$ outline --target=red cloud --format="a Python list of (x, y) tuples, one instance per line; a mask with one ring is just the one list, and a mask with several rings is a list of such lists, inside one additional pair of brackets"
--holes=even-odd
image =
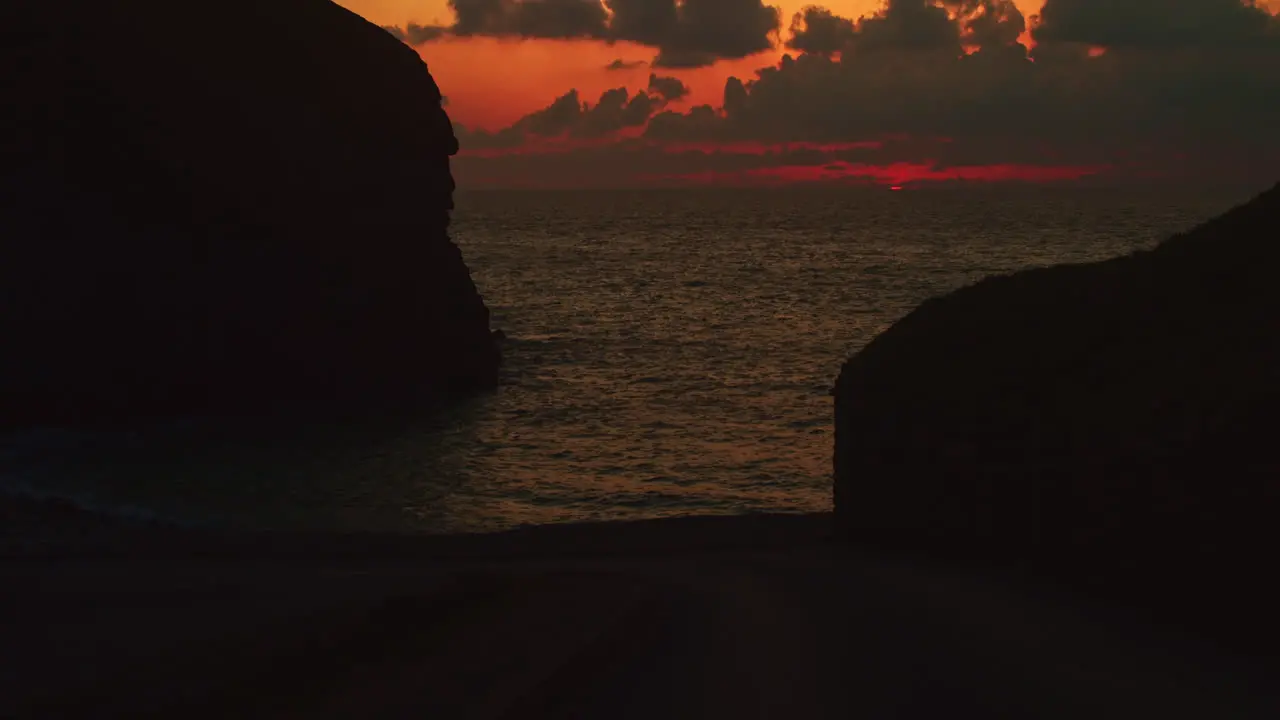
[(900, 186), (912, 183), (955, 181), (988, 182), (1018, 181), (1025, 182), (1047, 182), (1079, 179), (1106, 171), (1106, 166), (1043, 166), (1010, 164), (940, 167), (933, 161), (877, 165), (838, 161), (819, 165), (792, 165), (754, 168), (737, 172), (706, 172), (677, 175), (646, 176), (643, 180), (698, 184), (758, 185), (821, 182), (859, 181), (890, 186)]
[(748, 141), (732, 143), (665, 143), (660, 146), (662, 151), (669, 154), (686, 153), (752, 155), (773, 155), (801, 151), (811, 151), (829, 153), (853, 150), (874, 150), (883, 147), (882, 141), (869, 141), (826, 143), (805, 142), (765, 143)]

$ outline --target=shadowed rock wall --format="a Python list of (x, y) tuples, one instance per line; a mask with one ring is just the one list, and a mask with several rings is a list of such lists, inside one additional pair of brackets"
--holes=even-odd
[(488, 313), (447, 230), (453, 188), (448, 159), (458, 148), (436, 84), (416, 53), (379, 28), (325, 0), (227, 0), (195, 6), (158, 0), (15, 0), (0, 11), (8, 106), (18, 126), (4, 138), (0, 207), (0, 399), (0, 425), (93, 420), (150, 414), (405, 408), (494, 385), (500, 356), (489, 334)]
[[(1012, 562), (1028, 570), (1085, 580), (1112, 593), (1139, 593), (1151, 607), (1214, 615), (1214, 621), (1258, 622), (1278, 594), (1265, 570), (1280, 547), (1280, 464), (1273, 417), (1280, 406), (1280, 185), (1246, 204), (1146, 252), (1097, 263), (1036, 269), (987, 280), (923, 304), (846, 363), (836, 387), (835, 513), (845, 536), (965, 562)], [(1232, 630), (1241, 638), (1257, 628)]]

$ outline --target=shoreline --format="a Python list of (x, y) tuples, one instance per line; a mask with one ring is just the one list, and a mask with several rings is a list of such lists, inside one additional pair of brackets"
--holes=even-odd
[(692, 718), (714, 716), (936, 718), (960, 712), (981, 716), (1130, 718), (1149, 714), (1170, 717), (1275, 717), (1265, 693), (1268, 668), (1149, 623), (1140, 623), (1047, 586), (904, 559), (833, 540), (830, 514), (698, 517), (538, 526), (490, 534), (439, 536), (232, 534), (150, 529), (101, 552), (27, 554), (1, 562), (3, 663), (15, 671), (0, 676), (0, 716), (37, 717), (466, 717)]
[(837, 539), (830, 514), (707, 516), (534, 526), (488, 534), (438, 535), (221, 532), (100, 518), (58, 503), (0, 501), (0, 520), (19, 512), (45, 521), (80, 541), (0, 554), (3, 663), (16, 672), (0, 676), (0, 716), (37, 717), (437, 717), (456, 718), (567, 717), (633, 718), (759, 715), (783, 717), (939, 717), (972, 710), (978, 716), (1133, 718), (1145, 708), (1162, 717), (1276, 717), (1264, 689), (1275, 668), (1106, 601), (1036, 578)]
[(1171, 557), (1150, 557), (1147, 565), (1135, 565), (1131, 556), (1047, 555), (1035, 547), (1013, 549), (997, 544), (938, 542), (938, 538), (886, 533), (851, 536), (837, 528), (833, 513), (765, 513), (687, 516), (529, 525), (500, 531), (461, 533), (302, 531), (252, 531), (184, 526), (157, 519), (96, 512), (64, 499), (41, 499), (0, 493), (0, 562), (11, 567), (42, 568), (98, 564), (158, 564), (188, 562), (229, 567), (286, 564), (296, 567), (377, 567), (417, 562), (440, 567), (477, 563), (499, 565), (651, 560), (697, 554), (722, 556), (746, 553), (838, 550), (874, 562), (925, 573), (967, 578), (1038, 595), (1062, 598), (1097, 615), (1141, 623), (1149, 621), (1173, 631), (1224, 645), (1233, 653), (1265, 653), (1278, 628), (1258, 624), (1264, 613), (1251, 605), (1246, 587), (1226, 592), (1233, 568), (1181, 565)]
[(42, 498), (0, 492), (0, 559), (33, 562), (120, 557), (161, 559), (190, 555), (231, 560), (253, 558), (315, 555), (330, 560), (357, 560), (370, 557), (458, 558), (503, 557), (518, 559), (542, 555), (602, 557), (623, 554), (658, 554), (688, 550), (723, 550), (824, 541), (832, 537), (832, 513), (770, 513), (678, 516), (627, 520), (575, 522), (525, 526), (493, 532), (447, 533), (309, 531), (256, 531), (187, 526), (155, 518), (100, 512), (61, 498)]
[[(101, 514), (66, 501), (25, 498), (0, 493), (0, 566), (39, 573), (86, 567), (171, 567), (189, 564), (235, 570), (279, 566), (316, 569), (412, 567), (441, 573), (465, 566), (507, 567), (678, 561), (691, 555), (722, 558), (763, 553), (836, 553), (857, 558), (857, 562), (1001, 588), (1006, 591), (1065, 603), (1108, 624), (1143, 626), (1242, 656), (1265, 657), (1276, 628), (1259, 624), (1262, 609), (1254, 609), (1240, 592), (1224, 593), (1221, 585), (1204, 586), (1195, 569), (1167, 563), (1124, 578), (1128, 566), (1102, 558), (1057, 558), (1039, 565), (1033, 553), (1010, 552), (1008, 548), (955, 543), (944, 547), (926, 537), (842, 536), (831, 513), (696, 515), (646, 519), (530, 525), (501, 531), (449, 534), (316, 531), (249, 531), (186, 527), (155, 520)], [(24, 526), (44, 536), (35, 542), (20, 542)]]

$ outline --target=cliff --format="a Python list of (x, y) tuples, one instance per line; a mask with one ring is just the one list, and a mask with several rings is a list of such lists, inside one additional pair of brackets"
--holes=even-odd
[(447, 235), (453, 187), (448, 160), (458, 147), (438, 89), (420, 57), (379, 28), (325, 0), (226, 0), (190, 13), (162, 0), (16, 0), (1, 11), (8, 108), (17, 126), (6, 133), (2, 170), (0, 311), (0, 425), (98, 420), (153, 414), (408, 408), (494, 384), (500, 357), (489, 333), (488, 314), (459, 252)]
[(1280, 184), (1246, 204), (1146, 252), (1097, 263), (1036, 269), (987, 280), (923, 304), (846, 363), (836, 387), (835, 512), (840, 531), (848, 537), (959, 562), (1012, 565), (1145, 602), (1240, 639), (1252, 633), (1278, 595), (1262, 572), (1280, 543), (1280, 464), (1269, 419), (1280, 398), (1280, 286), (1275, 276), (1280, 247)]

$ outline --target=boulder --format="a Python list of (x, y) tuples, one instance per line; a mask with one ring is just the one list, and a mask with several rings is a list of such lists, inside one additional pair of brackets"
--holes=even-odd
[(835, 388), (835, 518), (843, 536), (953, 562), (1011, 565), (1181, 613), (1212, 615), (1215, 627), (1231, 616), (1243, 624), (1230, 631), (1238, 639), (1255, 632), (1268, 604), (1280, 599), (1267, 576), (1280, 542), (1280, 463), (1271, 416), (1280, 404), (1280, 288), (1275, 275), (1280, 253), (1280, 189), (1280, 184), (1247, 203), (1154, 248), (1102, 262), (1041, 268), (988, 279), (924, 303), (846, 362)]
[(0, 425), (84, 422), (185, 414), (407, 409), (495, 385), (500, 356), (490, 333), (488, 312), (447, 229), (454, 187), (448, 163), (458, 147), (437, 86), (418, 54), (381, 29), (327, 0), (225, 0), (193, 9), (164, 0), (11, 0), (0, 12), (8, 119), (0, 168), (0, 338)]

